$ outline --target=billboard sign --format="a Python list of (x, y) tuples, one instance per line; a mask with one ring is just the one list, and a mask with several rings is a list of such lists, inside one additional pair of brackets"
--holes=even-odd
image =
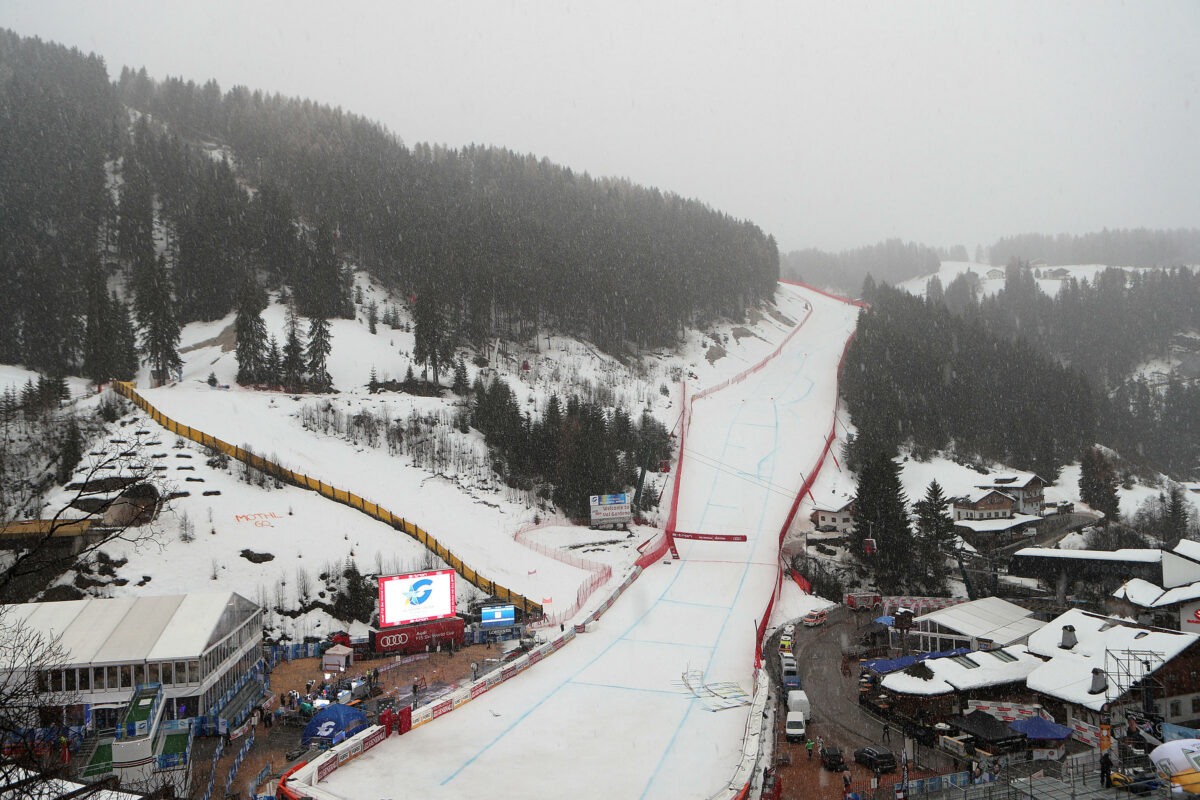
[(378, 580), (379, 600), (379, 619), (381, 628), (439, 619), (454, 616), (456, 611), (455, 598), (455, 573), (452, 569), (381, 577)]
[(1200, 601), (1182, 604), (1180, 608), (1180, 630), (1191, 633), (1200, 632)]
[(632, 509), (628, 493), (607, 495), (590, 495), (590, 525), (620, 525), (632, 522)]
[(484, 629), (497, 628), (505, 628), (515, 625), (515, 605), (503, 605), (497, 606), (485, 607), (481, 609), (481, 627)]

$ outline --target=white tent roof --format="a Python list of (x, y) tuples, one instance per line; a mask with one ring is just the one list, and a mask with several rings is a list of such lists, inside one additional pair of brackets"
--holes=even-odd
[(1194, 560), (1200, 561), (1200, 541), (1183, 539), (1173, 549), (1175, 553)]
[[(1149, 669), (1144, 665), (1142, 657), (1122, 659), (1130, 673), (1128, 680), (1135, 681), (1154, 671), (1200, 639), (1200, 635), (1148, 628), (1125, 623), (1119, 620), (1072, 609), (1047, 624), (1029, 638), (1028, 651), (1051, 659), (1031, 673), (1026, 681), (1029, 689), (1098, 711), (1104, 703), (1117, 699), (1121, 691), (1110, 674), (1106, 691), (1095, 694), (1089, 693), (1093, 668), (1112, 669), (1124, 652), (1156, 653), (1162, 660), (1148, 659)], [(1074, 625), (1077, 642), (1070, 650), (1061, 649), (1062, 630), (1065, 625)]]
[(1045, 624), (1032, 617), (1033, 612), (1013, 603), (994, 597), (987, 597), (937, 610), (913, 619), (915, 623), (932, 622), (946, 629), (965, 636), (987, 639), (1003, 646), (1022, 641)]
[(1121, 549), (1113, 551), (1077, 549), (1063, 550), (1051, 548), (1031, 547), (1018, 550), (1013, 555), (1072, 559), (1077, 560), (1101, 560), (1155, 563), (1162, 562), (1162, 551), (1157, 549)]
[(1033, 671), (1044, 663), (1041, 659), (1019, 648), (1005, 650), (974, 651), (961, 656), (929, 659), (921, 663), (933, 672), (933, 678), (928, 681), (906, 674), (904, 670), (887, 675), (882, 682), (884, 688), (903, 694), (934, 695), (955, 691), (965, 691), (1010, 683), (1022, 682)]
[(1165, 590), (1156, 584), (1134, 577), (1113, 592), (1113, 597), (1127, 600), (1135, 605), (1145, 608), (1158, 608), (1200, 598), (1200, 581)]
[(1003, 531), (1040, 519), (1036, 516), (1025, 514), (1015, 514), (1010, 518), (999, 518), (976, 520), (955, 520), (954, 525), (963, 527), (978, 533)]
[(9, 625), (21, 621), (29, 632), (57, 642), (68, 664), (104, 664), (197, 658), (213, 643), (249, 617), (257, 606), (233, 592), (132, 598), (92, 598), (74, 601), (12, 605), (3, 607), (3, 615)]

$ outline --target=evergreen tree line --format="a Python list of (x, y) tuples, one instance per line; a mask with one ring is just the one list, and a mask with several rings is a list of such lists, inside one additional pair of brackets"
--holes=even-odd
[[(879, 281), (895, 284), (925, 274), (936, 273), (940, 267), (941, 261), (937, 250), (919, 243), (907, 243), (897, 239), (890, 239), (874, 245), (834, 253), (811, 249), (788, 252), (781, 257), (781, 270), (785, 277), (806, 282), (821, 287), (832, 287), (848, 293), (857, 291), (869, 275)], [(956, 246), (952, 251), (966, 260), (965, 246)]]
[(1028, 233), (999, 238), (990, 248), (989, 255), (992, 265), (1004, 265), (1013, 259), (1042, 260), (1051, 265), (1101, 264), (1111, 266), (1171, 266), (1200, 264), (1200, 228), (1164, 230), (1137, 228), (1098, 231), (1077, 236), (1066, 234), (1051, 235)]
[(176, 131), (229, 144), (236, 154), (240, 175), (256, 186), (271, 186), (278, 212), (324, 223), (339, 233), (339, 248), (356, 258), (384, 285), (425, 295), (450, 335), (478, 345), (491, 335), (527, 336), (546, 322), (586, 336), (606, 348), (670, 343), (681, 327), (714, 316), (740, 317), (746, 307), (772, 295), (778, 274), (778, 254), (773, 239), (748, 222), (734, 220), (699, 203), (620, 180), (596, 179), (533, 157), (501, 149), (474, 146), (456, 150), (419, 144), (410, 148), (377, 123), (310, 101), (236, 88), (222, 94), (212, 81), (202, 86), (176, 79), (154, 82), (142, 71), (124, 70), (116, 86), (124, 103), (170, 124)]
[(1083, 375), (1061, 365), (1021, 339), (1009, 341), (990, 333), (981, 320), (956, 317), (937, 299), (918, 298), (900, 290), (869, 284), (863, 290), (871, 305), (860, 317), (855, 339), (849, 350), (842, 377), (842, 392), (858, 433), (849, 446), (848, 458), (854, 469), (875, 451), (892, 457), (902, 443), (913, 446), (917, 456), (951, 448), (961, 458), (1002, 462), (1055, 480), (1062, 464), (1075, 461), (1096, 439), (1099, 415), (1093, 391)]
[[(529, 413), (522, 414), (519, 404), (505, 380), (496, 379), (486, 383), (478, 377), (473, 387), (471, 425), (482, 432), (497, 462), (494, 466), (510, 483), (528, 489), (543, 486), (542, 496), (550, 498), (574, 518), (589, 515), (589, 495), (621, 492), (636, 485), (641, 466), (653, 470), (671, 454), (670, 436), (664, 426), (646, 411), (636, 423), (622, 408), (607, 413), (603, 407), (571, 397), (564, 408), (556, 394), (551, 396), (540, 419), (534, 420)], [(643, 497), (643, 507), (651, 507), (655, 499)]]
[(1126, 455), (1180, 478), (1194, 473), (1200, 463), (1200, 384), (1172, 373), (1163, 387), (1152, 387), (1144, 376), (1130, 376), (1140, 362), (1167, 354), (1179, 333), (1200, 328), (1200, 273), (1186, 267), (1139, 272), (1110, 268), (1098, 273), (1093, 280), (1067, 279), (1054, 297), (1046, 295), (1037, 284), (1036, 275), (1027, 262), (1013, 261), (1006, 268), (1005, 287), (990, 298), (979, 299), (976, 277), (964, 272), (943, 291), (935, 276), (927, 286), (926, 298), (933, 304), (944, 303), (958, 318), (973, 320), (1006, 343), (1025, 342), (1056, 361), (1074, 366), (1089, 379), (1104, 441)]

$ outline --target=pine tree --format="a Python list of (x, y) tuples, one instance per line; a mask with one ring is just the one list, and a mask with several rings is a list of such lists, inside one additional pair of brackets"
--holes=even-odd
[(68, 416), (62, 442), (60, 446), (56, 475), (57, 482), (61, 484), (67, 483), (73, 474), (83, 455), (83, 440), (75, 416), (72, 414)]
[(949, 500), (944, 496), (941, 485), (935, 480), (929, 484), (925, 497), (912, 505), (917, 518), (917, 562), (925, 567), (925, 579), (921, 589), (925, 594), (938, 595), (945, 593), (947, 575), (946, 560), (952, 549), (954, 523), (948, 512)]
[(371, 300), (367, 307), (367, 318), (369, 333), (373, 334), (377, 334), (378, 312), (378, 307), (375, 300)]
[(109, 301), (104, 272), (97, 259), (92, 259), (87, 269), (86, 284), (86, 318), (84, 336), (83, 374), (95, 383), (101, 383), (112, 377), (115, 370), (113, 366), (118, 345), (115, 339), (117, 321), (111, 318), (112, 308)]
[(306, 352), (307, 360), (307, 369), (313, 389), (317, 392), (329, 392), (332, 387), (332, 379), (327, 370), (327, 360), (331, 350), (331, 331), (329, 321), (321, 317), (313, 317), (310, 321), (308, 336), (309, 340)]
[(370, 373), (368, 387), (368, 392), (372, 394), (376, 393), (380, 388), (376, 369), (373, 364)]
[(1188, 501), (1184, 498), (1182, 489), (1176, 485), (1172, 485), (1165, 505), (1162, 526), (1164, 543), (1172, 546), (1180, 540), (1187, 537), (1190, 527), (1191, 518)]
[(165, 261), (160, 257), (152, 272), (146, 278), (145, 282), (137, 287), (137, 305), (142, 338), (142, 348), (150, 365), (152, 376), (158, 385), (165, 384), (183, 364), (177, 350), (180, 337), (180, 330), (176, 315)]
[(282, 357), (277, 338), (272, 334), (269, 339), (265, 359), (263, 380), (270, 386), (279, 386), (282, 382)]
[(266, 307), (266, 296), (252, 276), (247, 275), (239, 292), (237, 312), (235, 323), (236, 342), (235, 357), (238, 364), (237, 383), (242, 384), (251, 384), (263, 381), (266, 373), (267, 341), (266, 327), (260, 312)]
[[(916, 576), (914, 540), (909, 524), (905, 497), (899, 479), (900, 467), (886, 450), (876, 450), (866, 456), (859, 474), (858, 492), (855, 502), (855, 526), (851, 539), (860, 558), (869, 559), (874, 567), (876, 583), (880, 591), (890, 594), (901, 594)], [(862, 543), (868, 537), (876, 540), (876, 553), (871, 556), (863, 555)]]
[(454, 377), (452, 389), (455, 393), (461, 396), (465, 395), (469, 390), (469, 386), (467, 370), (463, 358), (460, 356), (455, 366)]
[(1119, 499), (1117, 495), (1117, 478), (1109, 458), (1100, 450), (1094, 447), (1088, 449), (1082, 457), (1079, 484), (1081, 501), (1105, 515), (1104, 525), (1119, 518)]
[(281, 367), (281, 381), (286, 391), (295, 392), (302, 390), (305, 370), (305, 362), (304, 358), (305, 346), (301, 339), (298, 318), (293, 307), (289, 306), (288, 312), (286, 336)]
[(443, 368), (451, 362), (454, 346), (452, 333), (449, 329), (443, 310), (433, 292), (427, 291), (418, 294), (414, 311), (416, 329), (413, 356), (417, 362), (429, 365), (431, 369), (433, 382), (437, 382)]

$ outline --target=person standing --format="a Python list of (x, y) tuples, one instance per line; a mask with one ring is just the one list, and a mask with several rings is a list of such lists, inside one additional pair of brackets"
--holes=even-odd
[(882, 741), (886, 743), (890, 743), (890, 726), (886, 721), (883, 725), (882, 736)]
[(1112, 788), (1112, 783), (1111, 778), (1112, 760), (1109, 750), (1105, 750), (1102, 755), (1099, 763), (1101, 783), (1104, 788)]
[(807, 738), (805, 746), (806, 748), (808, 760), (811, 760), (812, 758), (814, 747), (814, 742), (811, 738)]

